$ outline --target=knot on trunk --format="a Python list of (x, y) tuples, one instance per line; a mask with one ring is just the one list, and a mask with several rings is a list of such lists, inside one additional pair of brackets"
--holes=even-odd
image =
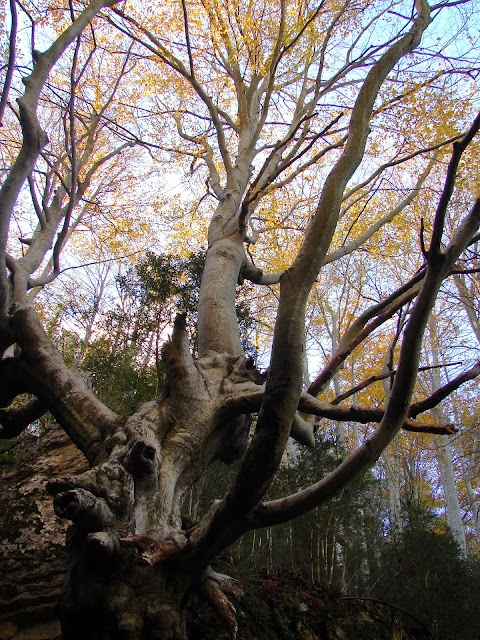
[(54, 508), (55, 512), (59, 517), (69, 519), (82, 529), (89, 531), (96, 531), (112, 527), (115, 521), (115, 517), (104, 499), (98, 498), (87, 490), (78, 488), (59, 493), (54, 497)]
[(89, 561), (98, 567), (104, 569), (109, 569), (113, 564), (115, 556), (120, 547), (118, 536), (112, 531), (98, 531), (87, 534), (86, 545)]
[(252, 358), (246, 358), (243, 354), (234, 356), (224, 353), (218, 353), (213, 351), (209, 351), (197, 361), (197, 365), (200, 371), (206, 376), (218, 380), (221, 393), (233, 393), (238, 392), (238, 386), (253, 383), (258, 385), (262, 385), (266, 378), (266, 372), (262, 372), (257, 369)]
[(46, 490), (53, 496), (76, 488), (83, 489), (103, 499), (111, 510), (118, 515), (122, 514), (131, 502), (133, 494), (133, 481), (130, 474), (119, 461), (114, 460), (105, 462), (77, 476), (65, 476), (54, 479), (46, 484)]
[(158, 458), (156, 448), (141, 441), (136, 441), (132, 447), (130, 453), (128, 466), (129, 470), (135, 478), (141, 478), (152, 477), (157, 473), (158, 467)]

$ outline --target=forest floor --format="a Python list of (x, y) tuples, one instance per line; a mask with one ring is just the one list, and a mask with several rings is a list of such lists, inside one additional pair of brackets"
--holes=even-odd
[[(237, 640), (426, 640), (433, 637), (432, 633), (421, 623), (385, 603), (366, 599), (358, 599), (329, 592), (321, 588), (311, 588), (300, 578), (294, 576), (283, 578), (269, 578), (258, 576), (245, 583), (245, 596), (234, 600), (239, 627)], [(206, 603), (194, 596), (188, 601), (188, 620), (189, 640), (227, 640), (229, 636), (221, 621)]]

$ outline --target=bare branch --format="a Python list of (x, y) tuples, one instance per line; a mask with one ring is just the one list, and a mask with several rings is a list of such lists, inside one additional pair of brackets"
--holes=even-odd
[[(376, 382), (384, 380), (388, 378), (393, 378), (397, 370), (390, 370), (380, 374), (371, 376), (358, 385), (339, 395), (332, 401), (332, 404), (337, 405), (347, 398), (352, 396)], [(440, 367), (451, 366), (457, 366), (461, 364), (461, 362), (457, 362), (453, 363), (449, 363), (445, 365), (434, 365), (419, 367), (418, 371), (420, 372)]]
[(193, 79), (194, 77), (194, 68), (192, 52), (191, 47), (189, 30), (188, 21), (188, 16), (186, 4), (185, 0), (182, 0), (182, 6), (184, 19), (185, 33), (188, 54), (190, 66), (190, 74)]
[[(423, 270), (403, 286), (384, 300), (365, 311), (346, 331), (336, 352), (332, 357), (327, 365), (310, 386), (308, 392), (315, 397), (320, 393), (338, 370), (344, 361), (360, 343), (377, 328), (391, 318), (404, 306), (413, 300), (418, 294), (420, 290), (420, 282), (424, 274)], [(377, 316), (367, 324), (366, 322), (376, 315)]]
[(349, 243), (330, 253), (326, 256), (324, 264), (328, 264), (345, 256), (351, 253), (367, 242), (368, 240), (374, 236), (376, 232), (392, 221), (408, 206), (413, 202), (420, 192), (422, 186), (429, 175), (435, 163), (435, 157), (428, 164), (424, 172), (419, 177), (415, 185), (408, 195), (395, 207), (385, 214), (365, 232), (357, 238)]
[(250, 261), (246, 261), (243, 266), (241, 273), (241, 277), (250, 281), (256, 284), (263, 285), (271, 285), (279, 283), (282, 273), (272, 274), (264, 274), (262, 269), (259, 268), (254, 265)]
[(212, 99), (206, 92), (202, 86), (196, 79), (185, 67), (183, 63), (164, 47), (160, 41), (147, 29), (136, 20), (119, 9), (114, 9), (115, 13), (124, 19), (145, 35), (152, 44), (144, 41), (117, 24), (112, 23), (124, 33), (135, 39), (140, 44), (144, 46), (157, 56), (166, 64), (175, 70), (188, 81), (206, 106), (212, 119), (217, 135), (221, 155), (227, 174), (231, 175), (232, 167), (232, 163), (228, 152), (223, 125), (219, 116), (219, 112)]
[(434, 230), (428, 252), (434, 255), (439, 255), (441, 250), (441, 239), (443, 234), (445, 215), (449, 203), (454, 189), (458, 166), (464, 151), (468, 146), (480, 128), (480, 112), (469, 130), (461, 140), (454, 143), (452, 156), (448, 167), (446, 179), (443, 191), (436, 212), (434, 224)]
[(416, 157), (439, 149), (463, 137), (466, 134), (462, 133), (463, 134), (458, 134), (448, 139), (427, 147), (422, 148), (404, 156), (389, 161), (384, 163), (363, 181), (347, 191), (343, 197), (344, 202), (347, 200), (358, 191), (362, 189), (373, 181), (388, 168), (395, 167)]
[[(382, 408), (366, 408), (355, 406), (351, 406), (347, 408), (337, 406), (332, 403), (323, 402), (304, 392), (301, 396), (299, 404), (299, 409), (303, 412), (336, 421), (347, 421), (356, 422), (361, 424), (380, 423), (385, 415), (385, 410)], [(442, 435), (454, 433), (458, 430), (452, 425), (442, 425), (426, 423), (420, 423), (408, 417), (404, 419), (401, 428), (407, 431), (427, 433)]]
[(17, 17), (16, 4), (15, 0), (10, 0), (11, 25), (9, 43), (9, 53), (7, 65), (7, 69), (0, 101), (0, 127), (2, 127), (4, 114), (7, 103), (12, 80), (15, 63), (16, 33), (17, 35)]
[(424, 400), (413, 403), (409, 410), (409, 415), (415, 417), (419, 414), (435, 407), (444, 399), (466, 382), (476, 378), (480, 375), (480, 361), (475, 366), (460, 374), (440, 388), (436, 390), (433, 394)]
[(19, 98), (20, 118), (23, 136), (22, 147), (0, 191), (0, 253), (0, 313), (4, 315), (8, 302), (7, 278), (5, 268), (5, 254), (9, 224), (13, 209), (23, 184), (30, 174), (42, 149), (47, 142), (47, 138), (39, 123), (36, 112), (41, 90), (51, 70), (59, 58), (101, 9), (115, 4), (118, 0), (92, 0), (78, 17), (57, 39), (48, 50), (36, 56), (36, 63), (30, 75), (23, 79), (25, 90), (23, 97)]
[[(57, 238), (53, 251), (53, 271), (58, 273), (59, 269), (59, 256), (64, 244), (70, 223), (71, 217), (75, 204), (78, 176), (77, 146), (75, 120), (75, 102), (77, 82), (76, 71), (78, 57), (80, 46), (80, 37), (77, 37), (70, 73), (70, 97), (68, 106), (69, 124), (69, 137), (67, 140), (67, 149), (70, 148), (70, 184), (69, 201), (64, 218), (64, 224)], [(74, 18), (73, 7), (70, 0), (70, 9), (73, 22)]]

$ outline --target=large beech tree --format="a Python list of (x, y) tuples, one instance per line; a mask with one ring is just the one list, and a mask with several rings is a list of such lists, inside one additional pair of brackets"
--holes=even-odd
[[(12, 437), (48, 410), (86, 457), (92, 469), (81, 475), (53, 479), (47, 484), (57, 515), (72, 521), (67, 541), (72, 561), (59, 606), (64, 638), (183, 639), (182, 601), (192, 588), (211, 599), (235, 638), (237, 630), (234, 609), (226, 596), (242, 592), (238, 582), (211, 569), (213, 559), (248, 530), (287, 521), (325, 502), (375, 462), (401, 429), (439, 434), (452, 433), (453, 425), (426, 424), (415, 419), (480, 372), (477, 364), (428, 396), (412, 402), (425, 328), (441, 285), (455, 272), (480, 223), (480, 201), (463, 186), (460, 214), (449, 214), (459, 167), (471, 151), (480, 122), (469, 110), (468, 82), (461, 98), (465, 106), (455, 130), (441, 99), (450, 73), (473, 73), (461, 56), (451, 61), (435, 38), (415, 57), (422, 40), (449, 12), (472, 3), (444, 2), (430, 8), (425, 0), (406, 2), (264, 0), (257, 2), (206, 0), (196, 3), (185, 0), (148, 4), (95, 0), (59, 8), (52, 23), (35, 6), (26, 15), (51, 44), (33, 52), (31, 69), (24, 71), (21, 95), (7, 106), (15, 91), (16, 3), (12, 0), (10, 49), (3, 88), (1, 116), (18, 117), (18, 145), (4, 174), (0, 197), (0, 314), (2, 437)], [(58, 277), (64, 248), (92, 191), (95, 172), (135, 145), (202, 172), (208, 189), (197, 197), (210, 210), (208, 249), (198, 301), (198, 357), (192, 357), (184, 314), (179, 313), (160, 354), (167, 375), (161, 396), (138, 406), (130, 415), (118, 415), (98, 400), (74, 369), (68, 368), (42, 326), (32, 301), (35, 291)], [(359, 248), (413, 203), (432, 175), (431, 201), (418, 220), (419, 245), (407, 248), (420, 256), (420, 269), (403, 275), (403, 284), (357, 315), (336, 342), (336, 350), (306, 392), (302, 390), (305, 356), (305, 314), (310, 293), (323, 267)], [(335, 470), (302, 491), (274, 501), (264, 499), (291, 435), (305, 446), (314, 446), (314, 426), (308, 416), (376, 425), (358, 448), (348, 453)], [(405, 306), (410, 304), (385, 406), (359, 407), (348, 404), (354, 389), (332, 402), (320, 398), (353, 350)], [(235, 310), (236, 287), (245, 281), (275, 287), (278, 301), (268, 370), (260, 373), (242, 352)], [(182, 522), (182, 499), (204, 471), (217, 458), (228, 464), (240, 459), (237, 477), (197, 523)], [(303, 223), (295, 222), (295, 249), (280, 273), (270, 273), (252, 263), (253, 245), (271, 222), (274, 209), (285, 220), (301, 211)], [(80, 87), (99, 48), (108, 59), (108, 40), (123, 56), (114, 68), (118, 81), (103, 98), (84, 88), (83, 101), (93, 107), (88, 118), (78, 105)], [(131, 61), (135, 61), (144, 89), (128, 114), (125, 95), (120, 98), (122, 122), (113, 122), (109, 110)], [(44, 116), (48, 96), (49, 114), (56, 105), (66, 144), (62, 152), (48, 142), (53, 120)], [(379, 180), (402, 175), (403, 188), (396, 201), (380, 202)], [(368, 221), (357, 234), (335, 243), (335, 231), (350, 214)], [(32, 230), (17, 242), (16, 211), (26, 209), (30, 193)], [(434, 113), (445, 115), (445, 127), (419, 126), (431, 99)], [(105, 126), (122, 142), (95, 152), (100, 129)], [(52, 90), (55, 67), (71, 70), (69, 81)], [(139, 112), (151, 115), (150, 123), (140, 128)]]

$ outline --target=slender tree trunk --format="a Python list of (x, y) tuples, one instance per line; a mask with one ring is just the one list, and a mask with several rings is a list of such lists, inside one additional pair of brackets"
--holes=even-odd
[(401, 499), (401, 469), (399, 457), (399, 453), (398, 438), (390, 446), (388, 450), (382, 455), (385, 467), (385, 474), (389, 495), (389, 500), (390, 510), (389, 514), (390, 524), (390, 530), (394, 539), (402, 533), (403, 527), (403, 523)]
[(435, 448), (437, 461), (439, 466), (441, 482), (443, 487), (447, 511), (447, 522), (455, 541), (458, 545), (462, 553), (466, 554), (466, 545), (465, 532), (461, 515), (455, 481), (453, 461), (450, 441), (448, 436), (443, 435), (434, 439)]
[(469, 459), (464, 449), (462, 440), (460, 437), (456, 443), (457, 450), (462, 470), (462, 475), (469, 500), (469, 509), (472, 515), (474, 533), (478, 541), (480, 541), (480, 503), (472, 486)]
[[(288, 528), (289, 534), (289, 544), (290, 564), (291, 572), (295, 574), (295, 563), (294, 554), (293, 537), (293, 533), (292, 526), (290, 523)], [(313, 569), (313, 564), (314, 560), (313, 555), (311, 552), (311, 566)]]
[[(328, 311), (331, 319), (331, 330), (327, 324), (332, 346), (332, 353), (336, 353), (339, 345), (340, 337), (339, 318), (337, 313), (327, 304)], [(337, 440), (337, 454), (339, 458), (345, 457), (347, 453), (346, 441), (344, 423), (343, 421), (335, 421), (335, 428)], [(341, 392), (339, 376), (338, 372), (336, 372), (333, 377), (333, 384), (335, 396), (339, 396)]]
[(267, 553), (267, 575), (270, 579), (272, 577), (273, 563), (273, 538), (272, 527), (267, 527), (267, 548), (268, 546)]
[[(461, 437), (456, 443), (461, 464), (462, 471), (462, 475), (467, 493), (469, 498), (471, 512), (474, 525), (474, 529), (477, 540), (480, 540), (480, 504), (474, 491), (471, 482), (470, 465), (463, 446)], [(465, 280), (465, 276), (455, 275), (454, 281), (460, 296), (460, 300), (469, 321), (472, 329), (477, 340), (480, 345), (480, 323), (475, 305), (475, 298), (468, 290)], [(454, 411), (456, 412), (455, 401), (454, 403)], [(456, 422), (460, 423), (458, 416)]]
[[(402, 533), (403, 529), (403, 520), (401, 496), (402, 470), (400, 460), (400, 454), (399, 439), (396, 438), (382, 456), (385, 463), (386, 477), (389, 492), (390, 514), (390, 523), (391, 533), (394, 539)], [(388, 372), (392, 369), (394, 351), (396, 339), (394, 339), (389, 346), (382, 371), (382, 373)], [(382, 380), (385, 396), (385, 404), (388, 404), (391, 393), (391, 382), (389, 378)]]
[[(465, 531), (462, 519), (456, 486), (454, 468), (451, 445), (449, 436), (443, 435), (434, 439), (434, 443), (437, 461), (439, 466), (441, 480), (444, 491), (447, 513), (447, 521), (454, 539), (462, 553), (466, 554), (466, 546)], [(440, 370), (438, 366), (430, 370), (432, 391), (435, 391), (441, 387)], [(440, 405), (433, 409), (435, 419), (444, 423), (448, 423), (443, 407)], [(438, 354), (438, 350), (434, 340), (432, 340), (432, 351), (435, 365), (439, 365)], [(437, 333), (435, 321), (432, 315), (430, 322), (430, 327), (434, 336)]]
[(460, 301), (464, 309), (472, 329), (478, 342), (480, 343), (480, 323), (475, 307), (475, 299), (474, 295), (470, 294), (466, 285), (464, 276), (458, 275), (454, 275), (454, 281), (460, 297)]

